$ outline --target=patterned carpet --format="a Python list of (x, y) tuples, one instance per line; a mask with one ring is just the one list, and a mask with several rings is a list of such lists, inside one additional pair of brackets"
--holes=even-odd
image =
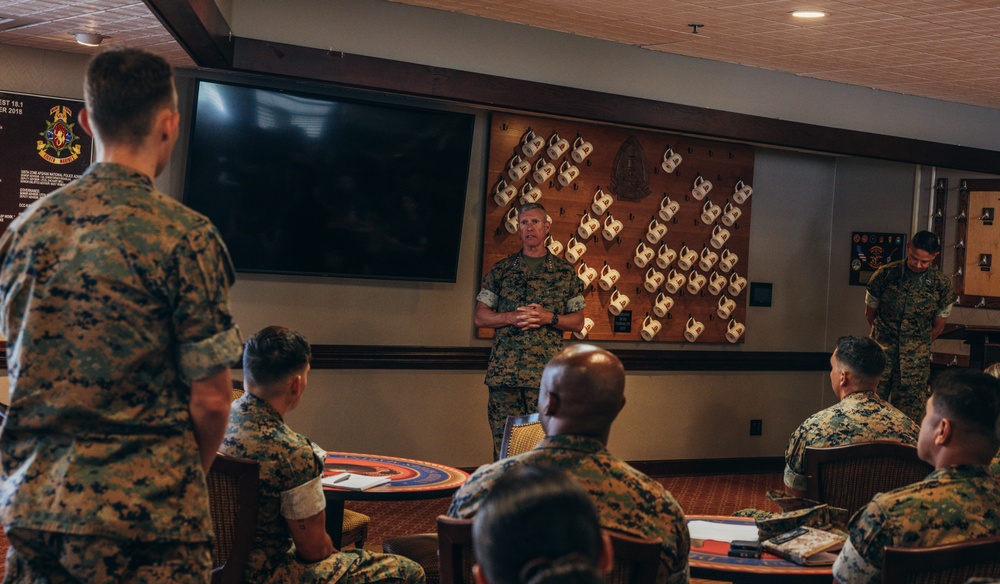
[[(782, 475), (778, 473), (699, 476), (677, 476), (657, 479), (673, 494), (687, 514), (728, 515), (739, 509), (754, 508), (778, 510), (765, 499), (764, 495), (769, 489), (782, 489)], [(402, 535), (435, 531), (435, 519), (438, 515), (446, 513), (450, 499), (441, 500), (394, 502), (347, 502), (346, 507), (370, 516), (371, 520), (366, 548), (375, 551), (381, 551), (381, 540)]]
[[(770, 489), (781, 489), (782, 477), (780, 473), (696, 476), (677, 476), (657, 479), (666, 486), (688, 514), (708, 514), (727, 515), (739, 509), (752, 507), (777, 510), (766, 501), (763, 494)], [(345, 507), (371, 516), (369, 538), (364, 547), (373, 551), (381, 551), (381, 540), (401, 535), (435, 531), (435, 517), (446, 513), (450, 499), (425, 501), (387, 502), (348, 502)], [(2, 570), (7, 548), (7, 540), (0, 531), (0, 570)], [(700, 581), (693, 578), (692, 583)]]

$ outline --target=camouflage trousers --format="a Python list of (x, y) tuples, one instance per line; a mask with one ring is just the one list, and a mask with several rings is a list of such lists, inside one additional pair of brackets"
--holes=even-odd
[(10, 545), (7, 555), (4, 584), (44, 582), (51, 584), (68, 583), (147, 584), (172, 583), (209, 584), (212, 565), (210, 544), (206, 542), (147, 542), (12, 528), (6, 532)]
[(905, 414), (919, 425), (925, 413), (926, 401), (930, 395), (927, 383), (912, 385), (902, 385), (898, 359), (890, 358), (887, 352), (888, 361), (885, 373), (878, 384), (877, 395)]
[(488, 416), (493, 438), (494, 450), (494, 461), (499, 460), (499, 454), (507, 416), (523, 416), (538, 412), (538, 401), (539, 389), (526, 387), (489, 387)]
[[(335, 582), (342, 584), (371, 584), (380, 582), (399, 584), (425, 584), (424, 570), (417, 562), (399, 555), (374, 553), (359, 549), (349, 549), (340, 551), (321, 561), (307, 564), (293, 558), (279, 566), (266, 578), (253, 578), (254, 582), (273, 584), (295, 583), (300, 584), (329, 584)], [(351, 564), (347, 572), (338, 578), (342, 570), (341, 566), (345, 561)]]

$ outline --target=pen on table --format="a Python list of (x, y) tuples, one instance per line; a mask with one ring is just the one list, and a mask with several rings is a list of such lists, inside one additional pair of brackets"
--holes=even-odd
[(350, 474), (346, 474), (338, 478), (333, 481), (334, 484), (340, 483), (346, 481), (350, 479)]

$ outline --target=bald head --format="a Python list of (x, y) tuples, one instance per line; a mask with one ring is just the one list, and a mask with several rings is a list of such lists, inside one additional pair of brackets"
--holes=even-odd
[(613, 422), (624, 405), (625, 371), (619, 359), (609, 352), (593, 345), (581, 344), (566, 348), (554, 357), (544, 369), (540, 388), (539, 405), (540, 420), (548, 435), (568, 434), (596, 437), (606, 442)]

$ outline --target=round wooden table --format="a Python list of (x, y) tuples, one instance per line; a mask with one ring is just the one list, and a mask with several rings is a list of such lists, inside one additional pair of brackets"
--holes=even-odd
[(326, 529), (338, 550), (341, 546), (344, 500), (379, 500), (388, 501), (432, 499), (450, 497), (468, 479), (468, 474), (458, 469), (437, 463), (391, 456), (331, 451), (327, 453), (324, 471), (324, 476), (347, 472), (369, 476), (386, 476), (390, 478), (390, 483), (360, 491), (324, 486), (324, 492), (327, 502)]

